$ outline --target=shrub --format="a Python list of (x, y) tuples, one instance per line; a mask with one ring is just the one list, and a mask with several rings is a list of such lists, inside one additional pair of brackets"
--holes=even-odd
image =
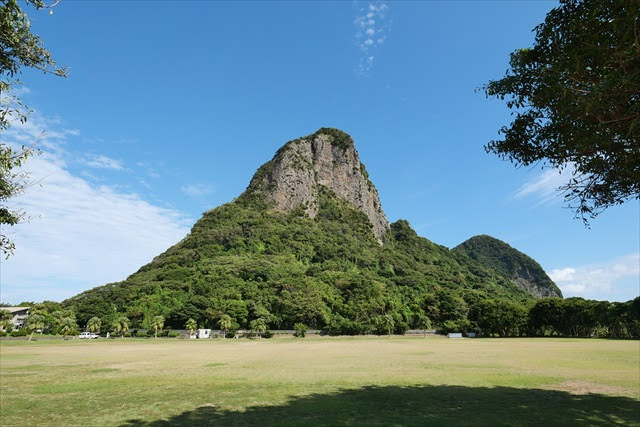
[(180, 336), (180, 334), (179, 332), (171, 331), (167, 331), (167, 332), (166, 336), (170, 338), (175, 338)]
[(237, 331), (235, 330), (230, 330), (226, 332), (225, 338), (234, 338), (236, 335)]
[(28, 335), (26, 334), (28, 334), (26, 329), (21, 329), (19, 330), (14, 330), (9, 334), (13, 337), (23, 337)]
[(137, 330), (135, 336), (138, 337), (147, 337), (149, 336), (148, 331), (143, 331), (139, 330), (138, 332)]
[(266, 330), (262, 335), (262, 337), (267, 339), (272, 338), (275, 334), (270, 330)]
[(4, 331), (0, 331), (0, 337), (3, 337), (7, 335), (8, 334)]
[(301, 323), (296, 323), (294, 326), (295, 331), (297, 331), (294, 334), (295, 337), (304, 338), (306, 334), (307, 330), (307, 326)]

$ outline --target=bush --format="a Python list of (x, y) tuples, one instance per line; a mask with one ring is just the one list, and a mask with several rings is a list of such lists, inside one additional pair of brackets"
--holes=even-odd
[(230, 330), (226, 332), (225, 338), (234, 338), (236, 335), (237, 331), (235, 330)]
[(297, 331), (294, 334), (295, 337), (304, 338), (307, 331), (307, 326), (301, 323), (296, 323), (294, 326), (295, 331)]
[(262, 335), (262, 337), (267, 339), (272, 338), (275, 334), (270, 330), (266, 330)]
[(149, 336), (148, 331), (142, 331), (140, 330), (136, 332), (135, 336), (138, 337), (147, 337)]
[(468, 319), (458, 319), (457, 321), (449, 320), (443, 322), (441, 330), (445, 334), (451, 333), (455, 333), (459, 332), (465, 334), (472, 329), (471, 325)]
[(19, 330), (14, 330), (9, 334), (13, 337), (23, 337), (28, 335), (28, 334), (26, 329), (23, 329)]
[(4, 331), (0, 331), (0, 337), (3, 337), (7, 335), (8, 334)]
[(168, 334), (164, 335), (170, 338), (175, 338), (180, 336), (180, 333), (178, 332), (171, 331), (167, 331), (167, 333)]

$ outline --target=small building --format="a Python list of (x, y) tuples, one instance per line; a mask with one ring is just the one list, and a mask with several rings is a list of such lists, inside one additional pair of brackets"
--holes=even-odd
[(211, 337), (211, 329), (197, 329), (196, 332), (196, 338), (201, 339), (206, 339)]
[[(13, 330), (18, 330), (24, 327), (26, 320), (29, 316), (30, 307), (0, 307), (0, 310), (5, 310), (9, 312), (13, 317), (8, 321), (13, 325)], [(0, 330), (5, 331), (6, 329), (5, 325), (0, 325)]]

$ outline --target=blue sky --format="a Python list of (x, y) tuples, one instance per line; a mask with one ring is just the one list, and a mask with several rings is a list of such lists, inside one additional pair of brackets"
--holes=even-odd
[(419, 234), (450, 248), (476, 234), (491, 234), (537, 259), (567, 295), (624, 301), (640, 294), (640, 207), (637, 200), (608, 210), (585, 229), (554, 191), (563, 179), (554, 170), (519, 169), (484, 152), (483, 147), (510, 118), (502, 102), (485, 98), (478, 90), (488, 80), (501, 77), (507, 69), (509, 52), (532, 44), (533, 29), (556, 3), (552, 2), (337, 2), (79, 1), (63, 0), (52, 13), (32, 13), (32, 30), (43, 39), (57, 61), (71, 68), (66, 80), (25, 70), (23, 97), (35, 111), (25, 126), (17, 126), (2, 136), (4, 142), (24, 142), (39, 138), (43, 154), (28, 164), (36, 184), (12, 203), (30, 213), (30, 221), (11, 230), (17, 254), (1, 264), (1, 300), (13, 303), (25, 300), (63, 299), (88, 288), (123, 279), (184, 236), (203, 212), (233, 199), (243, 191), (256, 169), (286, 141), (327, 126), (340, 128), (353, 136), (390, 220), (407, 219)]

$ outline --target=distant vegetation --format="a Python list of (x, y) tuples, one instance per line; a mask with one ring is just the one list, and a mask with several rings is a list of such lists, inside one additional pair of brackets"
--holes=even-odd
[(466, 254), (477, 261), (483, 266), (515, 282), (524, 281), (529, 285), (532, 291), (540, 296), (562, 296), (561, 291), (549, 277), (537, 262), (525, 254), (516, 250), (506, 243), (490, 236), (480, 235), (469, 239), (452, 250)]
[[(260, 196), (244, 194), (234, 201), (208, 212), (195, 224), (190, 235), (124, 281), (92, 289), (64, 302), (63, 307), (74, 312), (81, 326), (94, 316), (111, 326), (118, 317), (127, 316), (131, 328), (152, 329), (155, 317), (162, 316), (166, 327), (182, 329), (190, 318), (199, 326), (229, 330), (249, 329), (259, 334), (270, 329), (293, 329), (299, 324), (331, 334), (402, 334), (408, 329), (421, 329), (427, 323), (443, 331), (473, 331), (495, 336), (553, 335), (639, 337), (638, 299), (624, 304), (568, 299), (538, 299), (513, 283), (510, 272), (499, 265), (487, 269), (485, 260), (476, 261), (459, 250), (451, 251), (418, 236), (404, 220), (392, 224), (384, 247), (375, 241), (368, 218), (326, 190), (322, 195), (320, 209), (315, 219), (308, 218), (301, 208), (290, 214), (272, 211)], [(558, 288), (551, 281), (540, 285)]]

